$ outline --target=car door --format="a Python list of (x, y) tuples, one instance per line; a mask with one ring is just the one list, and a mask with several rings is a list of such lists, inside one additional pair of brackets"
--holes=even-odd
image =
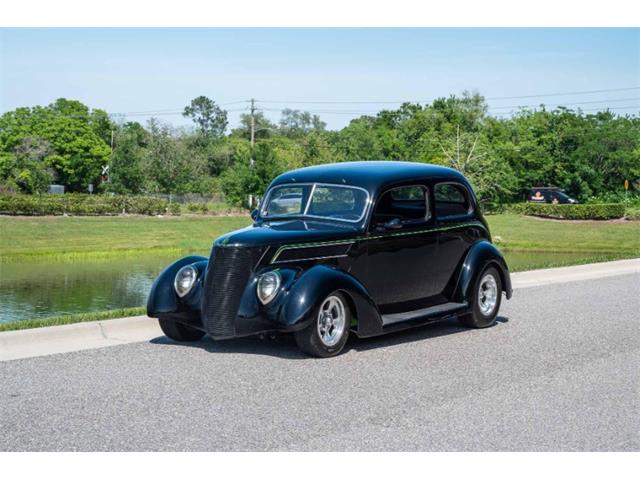
[(437, 234), (433, 230), (434, 224), (429, 192), (425, 184), (394, 187), (381, 194), (371, 217), (366, 248), (367, 252), (367, 273), (364, 283), (369, 292), (382, 314), (405, 312), (427, 307), (434, 292), (432, 277), (432, 266), (436, 259), (438, 245)]
[(466, 186), (456, 182), (440, 182), (433, 185), (433, 201), (437, 226), (439, 231), (438, 240), (438, 260), (435, 264), (433, 279), (433, 287), (434, 291), (446, 297), (448, 293), (448, 287), (452, 287), (454, 276), (459, 270), (468, 249), (480, 236), (478, 227), (470, 223), (475, 219), (474, 208), (470, 193)]

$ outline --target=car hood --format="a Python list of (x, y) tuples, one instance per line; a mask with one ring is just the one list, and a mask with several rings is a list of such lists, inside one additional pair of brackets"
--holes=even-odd
[(354, 237), (361, 233), (361, 226), (334, 222), (321, 222), (297, 220), (289, 220), (287, 221), (276, 221), (256, 223), (245, 228), (230, 232), (216, 239), (215, 246), (229, 246), (246, 247), (272, 245), (280, 245), (292, 243), (302, 243), (344, 239)]

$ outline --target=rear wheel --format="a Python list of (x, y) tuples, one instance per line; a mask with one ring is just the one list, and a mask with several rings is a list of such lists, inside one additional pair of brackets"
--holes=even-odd
[(308, 327), (295, 333), (296, 342), (301, 350), (308, 354), (319, 357), (329, 357), (339, 354), (347, 342), (351, 320), (351, 313), (344, 295), (338, 292), (333, 292), (322, 301), (315, 313), (314, 320)]
[(459, 317), (461, 323), (465, 326), (471, 328), (485, 328), (494, 324), (500, 307), (502, 289), (501, 278), (497, 270), (493, 267), (487, 267), (481, 274), (476, 281), (470, 300), (471, 312)]
[(182, 342), (196, 341), (201, 339), (205, 334), (205, 332), (199, 330), (181, 323), (165, 319), (159, 319), (159, 323), (162, 330), (165, 335), (170, 338), (177, 341)]

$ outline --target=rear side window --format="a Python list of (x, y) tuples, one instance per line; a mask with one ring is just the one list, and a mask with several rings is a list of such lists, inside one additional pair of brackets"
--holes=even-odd
[(471, 205), (467, 189), (462, 185), (450, 183), (441, 183), (435, 185), (434, 190), (435, 207), (436, 215), (440, 218), (444, 218), (465, 215), (471, 213)]
[(382, 195), (375, 209), (373, 225), (381, 225), (390, 220), (395, 219), (399, 219), (405, 224), (422, 223), (426, 221), (430, 218), (429, 198), (426, 187), (422, 186), (404, 186), (391, 189)]

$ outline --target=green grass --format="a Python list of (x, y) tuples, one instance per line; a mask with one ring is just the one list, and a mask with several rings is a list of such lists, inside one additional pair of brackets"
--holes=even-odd
[[(214, 239), (224, 233), (251, 224), (249, 216), (226, 216), (218, 217), (196, 216), (166, 217), (14, 217), (0, 216), (0, 261), (25, 260), (30, 257), (77, 258), (88, 256), (97, 258), (148, 253), (177, 253), (208, 252)], [(511, 214), (487, 215), (495, 243), (505, 250), (540, 252), (573, 252), (627, 256), (640, 255), (640, 222), (583, 222), (542, 220)]]
[(126, 308), (113, 310), (83, 313), (27, 320), (22, 320), (6, 323), (0, 323), (0, 332), (61, 325), (118, 318), (134, 316), (145, 315), (147, 310), (143, 307), (135, 307), (133, 308)]
[(620, 255), (620, 259), (632, 256), (640, 256), (640, 222), (614, 221), (557, 221), (527, 217), (514, 214), (504, 214), (487, 216), (494, 242), (502, 249), (509, 250), (540, 252), (565, 252)]
[(214, 239), (223, 233), (249, 225), (252, 220), (247, 216), (224, 216), (218, 217), (204, 216), (158, 217), (133, 216), (129, 217), (16, 217), (0, 216), (0, 261), (25, 260), (32, 256), (36, 260), (45, 256), (49, 258), (76, 259), (88, 256), (94, 258), (149, 253), (173, 253), (208, 252)]

